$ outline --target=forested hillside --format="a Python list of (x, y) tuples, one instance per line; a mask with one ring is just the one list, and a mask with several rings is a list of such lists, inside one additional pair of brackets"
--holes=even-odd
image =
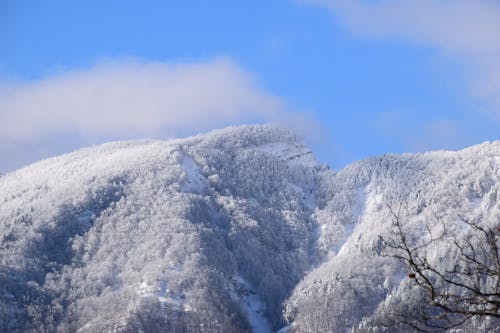
[[(487, 226), (497, 226), (500, 221), (500, 142), (487, 143), (457, 152), (436, 152), (376, 157), (352, 164), (337, 172), (318, 162), (309, 150), (293, 132), (269, 126), (241, 126), (180, 140), (119, 142), (92, 147), (40, 162), (0, 177), (0, 332), (270, 332), (280, 330), (294, 332), (410, 332), (409, 326), (397, 325), (400, 312), (410, 314), (426, 302), (402, 262), (385, 253), (379, 236), (390, 235), (396, 214), (415, 243), (425, 242), (427, 231), (467, 232), (459, 217), (477, 220)], [(491, 318), (475, 317), (449, 332), (493, 332), (499, 324)], [(427, 255), (431, 262), (442, 265), (455, 262), (450, 242), (435, 242)]]

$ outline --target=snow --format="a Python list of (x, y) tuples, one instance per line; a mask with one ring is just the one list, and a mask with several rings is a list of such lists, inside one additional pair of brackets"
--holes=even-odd
[(174, 309), (179, 311), (182, 310), (184, 303), (184, 299), (182, 296), (170, 293), (167, 282), (162, 280), (157, 287), (153, 286), (143, 281), (139, 286), (136, 291), (139, 296), (144, 298), (148, 297), (152, 297), (157, 299), (161, 304), (168, 304)]
[(301, 165), (309, 167), (315, 167), (320, 165), (310, 150), (310, 149), (305, 146), (294, 143), (280, 142), (272, 142), (259, 146), (258, 149), (259, 150), (266, 152), (286, 161), (292, 165)]
[[(498, 170), (498, 158), (500, 154), (500, 142), (475, 146), (459, 152), (431, 152), (422, 154), (386, 155), (355, 163), (338, 172), (324, 187), (323, 195), (330, 196), (325, 207), (320, 209), (316, 215), (319, 222), (319, 243), (334, 254), (325, 256), (325, 261), (310, 271), (295, 288), (285, 307), (285, 315), (291, 317), (291, 323), (295, 331), (306, 332), (313, 329), (308, 324), (317, 322), (317, 318), (328, 317), (330, 327), (337, 327), (339, 332), (349, 332), (348, 327), (355, 329), (357, 323), (390, 315), (394, 308), (402, 307), (402, 301), (412, 299), (408, 293), (408, 269), (395, 259), (376, 255), (380, 235), (387, 236), (394, 218), (388, 207), (392, 207), (403, 223), (406, 231), (415, 237), (412, 241), (421, 242), (426, 235), (424, 225), (430, 225), (434, 232), (438, 231), (440, 224), (435, 221), (440, 218), (453, 227), (464, 229), (457, 218), (458, 214), (488, 222), (488, 218), (497, 222), (500, 205), (497, 199), (500, 192), (500, 174)], [(437, 262), (443, 261), (443, 255), (451, 252), (449, 242), (441, 242), (428, 251), (430, 261)], [(487, 329), (473, 330), (468, 326), (469, 331), (491, 332)]]
[[(238, 314), (226, 304), (241, 305), (254, 332), (271, 332), (272, 328), (264, 314), (286, 312), (290, 330), (299, 329), (314, 313), (331, 314), (325, 317), (338, 324), (339, 332), (382, 313), (384, 301), (404, 295), (405, 271), (398, 262), (378, 256), (373, 249), (380, 235), (389, 229), (392, 218), (387, 209), (387, 204), (400, 208), (405, 217), (405, 227), (422, 237), (422, 221), (431, 221), (436, 215), (454, 224), (457, 214), (498, 219), (500, 184), (500, 142), (479, 145), (462, 151), (380, 156), (354, 163), (337, 172), (321, 167), (309, 150), (291, 135), (268, 126), (243, 126), (172, 141), (114, 142), (46, 160), (0, 177), (0, 306), (13, 311), (5, 315), (12, 321), (30, 305), (22, 301), (34, 296), (42, 315), (60, 311), (52, 317), (62, 319), (45, 330), (58, 327), (112, 332), (110, 324), (121, 326), (124, 320), (150, 310), (164, 315), (167, 310), (180, 310), (187, 323), (201, 307), (208, 310), (214, 322), (230, 323)], [(33, 331), (36, 326), (49, 324), (28, 319), (12, 332)], [(260, 276), (270, 290), (256, 294), (249, 280), (256, 281)], [(73, 312), (83, 317), (74, 319), (55, 305), (69, 303)], [(442, 245), (433, 260), (440, 260), (440, 253), (450, 252)], [(154, 304), (154, 309), (141, 309), (141, 303)], [(274, 323), (282, 318), (270, 318)]]
[(287, 325), (278, 330), (276, 333), (289, 333), (292, 329), (293, 331), (293, 325), (291, 324), (289, 325)]
[(238, 295), (242, 300), (241, 304), (242, 304), (248, 320), (251, 324), (253, 333), (271, 333), (272, 331), (271, 327), (267, 319), (264, 314), (266, 308), (265, 304), (260, 297), (254, 290), (248, 281), (244, 279), (241, 275), (237, 275), (233, 278), (236, 283), (236, 291)]
[(181, 164), (183, 168), (186, 173), (186, 178), (182, 187), (182, 191), (185, 192), (196, 193), (200, 194), (208, 187), (208, 182), (206, 178), (202, 175), (200, 167), (196, 163), (192, 157), (185, 155), (182, 160)]
[(347, 250), (348, 246), (345, 245), (351, 237), (355, 230), (356, 226), (362, 223), (362, 219), (363, 215), (367, 209), (369, 209), (371, 200), (368, 200), (369, 196), (367, 192), (369, 190), (367, 185), (355, 189), (355, 193), (354, 202), (351, 215), (351, 221), (344, 225), (344, 232), (343, 241), (338, 243), (333, 246), (332, 252), (338, 255), (343, 255)]

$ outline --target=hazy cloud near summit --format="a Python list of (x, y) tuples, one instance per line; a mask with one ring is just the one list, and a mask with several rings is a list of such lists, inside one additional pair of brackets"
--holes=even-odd
[(16, 86), (4, 87), (1, 92), (3, 97), (0, 103), (0, 135), (2, 140), (30, 141), (59, 132), (73, 132), (83, 137), (133, 137), (138, 135), (149, 137), (174, 135), (185, 130), (195, 131), (237, 122), (244, 120), (271, 119), (279, 113), (283, 103), (277, 98), (263, 92), (254, 83), (251, 75), (227, 59), (220, 59), (211, 62), (170, 64), (160, 63), (142, 63), (131, 61), (102, 63), (88, 70), (71, 71), (55, 76)]
[(302, 3), (324, 6), (353, 32), (363, 36), (374, 38), (390, 38), (413, 42), (423, 46), (434, 48), (446, 56), (451, 57), (462, 64), (471, 96), (485, 102), (486, 109), (500, 120), (500, 2), (491, 0), (376, 0), (372, 1), (352, 0), (298, 0)]
[[(137, 61), (114, 61), (100, 63), (89, 69), (68, 71), (34, 81), (17, 84), (0, 84), (0, 153), (14, 153), (21, 155), (23, 149), (33, 155), (33, 150), (39, 151), (38, 158), (45, 157), (83, 146), (109, 140), (140, 138), (164, 138), (195, 133), (233, 124), (262, 121), (275, 122), (283, 118), (284, 101), (268, 93), (258, 87), (252, 74), (243, 69), (229, 59), (217, 59), (212, 61), (196, 63), (145, 63)], [(28, 162), (18, 155), (19, 165)], [(1, 166), (3, 170), (19, 166)]]

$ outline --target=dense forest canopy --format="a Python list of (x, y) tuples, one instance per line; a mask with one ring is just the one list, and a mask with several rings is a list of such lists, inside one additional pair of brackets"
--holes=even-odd
[[(293, 132), (265, 125), (229, 128), (181, 140), (118, 142), (85, 149), (43, 161), (0, 177), (0, 331), (25, 332), (162, 332), (266, 332), (279, 330), (297, 332), (409, 332), (409, 327), (390, 324), (399, 312), (423, 307), (425, 301), (403, 263), (381, 254), (380, 236), (390, 234), (393, 220), (389, 207), (395, 208), (415, 242), (425, 241), (426, 230), (440, 228), (442, 222), (449, 230), (460, 231), (460, 216), (493, 225), (500, 220), (500, 142), (486, 143), (462, 151), (380, 156), (354, 163), (337, 172), (318, 162), (309, 150)], [(452, 332), (492, 332), (499, 322), (489, 318), (470, 319)], [(443, 241), (434, 246), (428, 257), (435, 265), (451, 263), (449, 244)]]

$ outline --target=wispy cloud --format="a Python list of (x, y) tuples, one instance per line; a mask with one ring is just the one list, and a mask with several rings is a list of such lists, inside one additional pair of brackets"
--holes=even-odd
[(464, 73), (467, 78), (471, 96), (485, 102), (485, 107), (500, 120), (500, 40), (499, 36), (500, 28), (500, 2), (491, 0), (376, 0), (372, 1), (360, 0), (303, 0), (299, 2), (325, 6), (352, 31), (360, 35), (375, 38), (390, 38), (413, 42), (426, 47), (434, 48), (446, 56), (452, 57), (464, 64)]
[(160, 63), (142, 63), (134, 61), (112, 62), (102, 63), (88, 70), (72, 71), (25, 84), (5, 86), (0, 93), (3, 97), (0, 101), (0, 136), (2, 140), (30, 141), (59, 132), (73, 132), (84, 137), (96, 137), (165, 136), (174, 135), (185, 130), (193, 131), (202, 130), (214, 126), (255, 119), (269, 119), (274, 117), (282, 110), (282, 102), (277, 98), (260, 90), (253, 81), (252, 76), (227, 59), (220, 59), (211, 62), (170, 64)]
[[(217, 127), (246, 122), (276, 121), (284, 116), (284, 101), (262, 90), (251, 73), (247, 72), (229, 59), (217, 59), (213, 61), (198, 63), (145, 63), (134, 60), (103, 62), (89, 69), (69, 71), (30, 82), (0, 85), (0, 154), (4, 156), (16, 151), (19, 161), (9, 165), (0, 167), (10, 169), (23, 163), (33, 161), (33, 155), (37, 158), (54, 154), (66, 150), (111, 139), (126, 139), (143, 137), (154, 138), (163, 138), (195, 133)], [(60, 140), (73, 141), (66, 149), (61, 149)]]

